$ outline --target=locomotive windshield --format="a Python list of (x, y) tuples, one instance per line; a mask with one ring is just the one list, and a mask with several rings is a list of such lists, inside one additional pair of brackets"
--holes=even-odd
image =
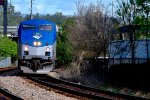
[(52, 29), (52, 25), (39, 25), (39, 30), (44, 30), (51, 31)]
[(25, 30), (32, 30), (36, 29), (36, 26), (32, 25), (22, 25), (22, 29)]

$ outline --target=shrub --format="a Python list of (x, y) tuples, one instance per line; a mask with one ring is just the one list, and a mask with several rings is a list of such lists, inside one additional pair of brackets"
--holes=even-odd
[(66, 24), (63, 24), (61, 27), (61, 31), (60, 29), (57, 35), (57, 59), (61, 65), (62, 64), (65, 65), (65, 64), (69, 64), (72, 60), (72, 46), (71, 48), (70, 42), (68, 38), (68, 34), (69, 34), (68, 30), (66, 28)]
[(9, 37), (3, 36), (5, 37), (0, 38), (0, 56), (7, 57), (17, 57), (17, 43), (8, 38)]

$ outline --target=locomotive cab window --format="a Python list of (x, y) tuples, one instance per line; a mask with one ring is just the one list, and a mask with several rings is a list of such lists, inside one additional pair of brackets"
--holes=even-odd
[(22, 25), (22, 29), (25, 30), (32, 30), (36, 29), (36, 26), (32, 25)]
[(39, 25), (39, 30), (43, 30), (50, 31), (52, 30), (52, 25)]

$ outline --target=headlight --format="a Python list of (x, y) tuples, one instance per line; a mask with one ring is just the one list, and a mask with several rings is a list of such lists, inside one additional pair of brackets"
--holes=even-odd
[(37, 42), (33, 42), (33, 45), (36, 46), (37, 46)]
[(41, 46), (41, 42), (37, 42), (38, 46)]
[(47, 46), (46, 51), (50, 51), (50, 48), (48, 47)]
[(26, 45), (24, 48), (24, 51), (28, 51), (28, 47)]
[(40, 42), (33, 42), (33, 45), (36, 46), (41, 46), (43, 44)]

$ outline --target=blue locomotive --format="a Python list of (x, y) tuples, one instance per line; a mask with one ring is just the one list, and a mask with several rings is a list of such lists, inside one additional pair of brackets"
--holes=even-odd
[(53, 22), (49, 21), (40, 19), (32, 19), (30, 20), (22, 21), (19, 26), (18, 31), (18, 65), (19, 69), (23, 71), (23, 73), (44, 74), (46, 74), (51, 71), (55, 68), (56, 52), (56, 43), (57, 25)]

